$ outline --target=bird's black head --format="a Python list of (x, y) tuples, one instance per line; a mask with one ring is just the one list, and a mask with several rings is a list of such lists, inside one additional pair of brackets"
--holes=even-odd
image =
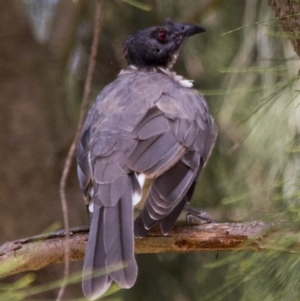
[(130, 35), (126, 40), (124, 46), (124, 52), (128, 65), (133, 65), (139, 68), (150, 68), (154, 67), (171, 68), (175, 62), (177, 57), (178, 51), (183, 41), (188, 37), (206, 31), (201, 27), (196, 25), (181, 23), (174, 23), (167, 17), (163, 26), (152, 27), (138, 31)]

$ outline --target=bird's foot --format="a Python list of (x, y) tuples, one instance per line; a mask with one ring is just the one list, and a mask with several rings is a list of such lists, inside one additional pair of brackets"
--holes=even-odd
[(212, 218), (210, 217), (208, 213), (205, 212), (195, 208), (189, 206), (185, 206), (184, 209), (187, 212), (186, 217), (186, 221), (188, 225), (199, 225), (208, 223), (212, 223), (214, 222)]

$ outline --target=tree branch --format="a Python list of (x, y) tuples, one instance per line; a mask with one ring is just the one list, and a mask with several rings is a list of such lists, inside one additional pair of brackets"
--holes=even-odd
[(282, 26), (283, 30), (287, 33), (287, 37), (290, 39), (296, 53), (300, 58), (300, 40), (299, 36), (300, 28), (300, 1), (280, 0), (268, 0), (269, 4), (274, 11), (275, 15)]
[[(258, 251), (272, 248), (266, 238), (283, 229), (283, 224), (265, 224), (261, 222), (253, 222), (249, 223), (224, 223), (220, 224), (216, 223), (192, 226), (180, 225), (176, 225), (166, 236), (162, 235), (158, 228), (153, 230), (144, 238), (139, 238), (135, 240), (135, 251), (137, 254), (146, 253), (161, 253), (170, 252), (179, 253), (209, 251), (228, 251), (247, 250)], [(64, 262), (65, 230), (52, 233), (28, 238), (6, 243), (0, 247), (0, 265), (2, 269), (0, 273), (2, 277), (26, 271), (38, 270), (47, 266)], [(84, 256), (88, 234), (88, 227), (80, 227), (71, 229), (70, 234), (70, 261), (81, 260)], [(300, 247), (300, 242), (293, 244), (291, 251), (299, 251)]]

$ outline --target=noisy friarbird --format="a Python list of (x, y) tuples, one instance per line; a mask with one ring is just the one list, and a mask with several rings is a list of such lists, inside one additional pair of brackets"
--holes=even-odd
[[(154, 226), (159, 225), (164, 235), (169, 231), (185, 206), (191, 199), (199, 176), (213, 148), (217, 132), (214, 122), (209, 113), (206, 101), (200, 93), (192, 88), (192, 82), (170, 71), (177, 58), (179, 49), (186, 38), (205, 31), (201, 26), (182, 23), (174, 23), (167, 18), (164, 25), (147, 28), (131, 34), (125, 41), (124, 52), (128, 67), (120, 72), (117, 78), (100, 92), (88, 113), (77, 148), (77, 162), (79, 183), (90, 213), (91, 220), (83, 271), (83, 292), (88, 299), (95, 300), (107, 291), (113, 281), (123, 288), (131, 288), (136, 281), (138, 270), (134, 254), (134, 237), (144, 237)], [(134, 207), (142, 198), (143, 186), (151, 180), (142, 210), (134, 222), (133, 212)]]

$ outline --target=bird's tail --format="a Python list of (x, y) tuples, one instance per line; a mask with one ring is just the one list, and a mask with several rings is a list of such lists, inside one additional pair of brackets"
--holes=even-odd
[(83, 279), (82, 281), (83, 291), (86, 297), (91, 300), (95, 300), (105, 293), (114, 280), (121, 288), (129, 288), (133, 286), (136, 280), (137, 274), (137, 266), (134, 255), (133, 215), (132, 198), (132, 194), (129, 188), (114, 206), (97, 206), (95, 203), (91, 223), (83, 269)]

